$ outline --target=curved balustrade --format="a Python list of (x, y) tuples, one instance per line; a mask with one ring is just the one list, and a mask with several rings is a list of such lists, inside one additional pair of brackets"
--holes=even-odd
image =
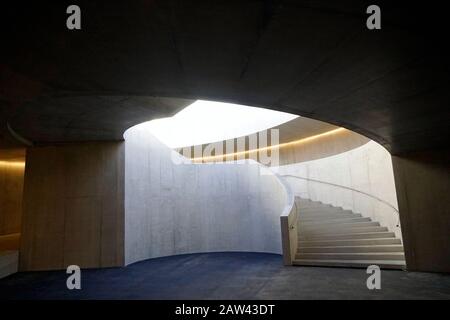
[(299, 176), (286, 174), (282, 174), (281, 177), (287, 178), (298, 179), (303, 180), (309, 182), (321, 184), (341, 189), (346, 190), (360, 194), (365, 196), (372, 200), (374, 200), (390, 208), (397, 216), (397, 223), (396, 223), (395, 227), (400, 228), (400, 223), (399, 212), (397, 208), (388, 202), (378, 197), (363, 191), (359, 190), (346, 186), (324, 181)]
[(290, 187), (283, 179), (280, 175), (274, 173), (274, 175), (285, 191), (287, 199), (286, 204), (284, 208), (280, 217), (280, 222), (282, 242), (282, 247), (283, 261), (285, 265), (291, 265), (294, 258), (297, 250), (298, 237), (297, 226), (298, 214), (297, 205), (295, 201), (295, 196)]

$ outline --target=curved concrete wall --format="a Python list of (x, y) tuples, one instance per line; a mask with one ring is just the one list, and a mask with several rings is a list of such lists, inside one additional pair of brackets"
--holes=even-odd
[(144, 259), (186, 253), (222, 251), (247, 251), (281, 253), (280, 217), (287, 202), (287, 193), (277, 177), (257, 163), (247, 162), (239, 164), (175, 164), (173, 160), (182, 160), (181, 156), (161, 143), (143, 127), (139, 125), (125, 132), (125, 263), (129, 264)]
[[(358, 147), (370, 141), (371, 140), (355, 132), (341, 128), (340, 130), (328, 135), (324, 135), (311, 140), (283, 147), (278, 149), (279, 160), (276, 165), (285, 165), (294, 163), (314, 160), (338, 154)], [(329, 132), (339, 128), (327, 123), (303, 117), (300, 117), (270, 129), (275, 129), (279, 131), (279, 144), (297, 141)], [(195, 154), (194, 150), (201, 150), (203, 154), (205, 149), (212, 145), (222, 145), (224, 153), (231, 153), (237, 151), (247, 151), (252, 149), (250, 141), (250, 135), (222, 141), (217, 141), (213, 143), (181, 148), (178, 151), (186, 156), (197, 157), (201, 155)], [(245, 141), (244, 150), (238, 150), (234, 147), (240, 145), (238, 140)], [(261, 156), (252, 153), (251, 158), (259, 160)], [(254, 135), (267, 133), (267, 131), (254, 132)], [(250, 158), (249, 154), (239, 156), (242, 158)], [(211, 160), (206, 159), (204, 162), (213, 162), (217, 159)], [(229, 145), (235, 148), (231, 150), (227, 149)], [(267, 164), (272, 166), (275, 164)]]
[(384, 148), (375, 142), (371, 141), (357, 148), (330, 157), (304, 162), (296, 163), (278, 167), (278, 173), (286, 179), (295, 195), (305, 198), (345, 208), (371, 218), (395, 232), (397, 236), (401, 238), (401, 232), (399, 225), (398, 208), (391, 156)]

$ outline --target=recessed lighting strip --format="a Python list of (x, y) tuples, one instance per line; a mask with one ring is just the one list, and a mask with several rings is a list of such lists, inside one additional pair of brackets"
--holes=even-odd
[(304, 138), (297, 140), (279, 144), (273, 146), (269, 146), (261, 148), (225, 154), (205, 157), (201, 157), (191, 158), (192, 162), (201, 162), (217, 160), (223, 160), (223, 158), (227, 158), (252, 154), (270, 150), (284, 148), (308, 142), (327, 136), (333, 135), (348, 130), (344, 128), (338, 128), (323, 133)]
[(1, 161), (0, 159), (0, 166), (17, 167), (22, 167), (22, 169), (25, 165), (25, 162), (23, 161)]

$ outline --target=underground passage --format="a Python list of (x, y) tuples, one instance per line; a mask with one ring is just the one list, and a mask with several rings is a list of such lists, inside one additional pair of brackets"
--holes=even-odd
[[(145, 1), (110, 3), (80, 1), (76, 4), (8, 6), (0, 78), (0, 300), (79, 300), (92, 299), (157, 300), (450, 299), (449, 124), (450, 83), (448, 49), (441, 42), (449, 27), (434, 15), (441, 14), (411, 5), (408, 9), (381, 1), (375, 5), (361, 1), (193, 1)], [(419, 17), (428, 22), (420, 28), (410, 19)]]

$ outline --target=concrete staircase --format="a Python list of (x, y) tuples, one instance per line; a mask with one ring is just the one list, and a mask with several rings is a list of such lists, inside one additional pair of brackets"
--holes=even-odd
[(364, 217), (360, 214), (356, 214), (351, 211), (317, 202), (296, 198), (296, 202), (298, 210), (298, 247), (294, 265), (324, 266), (351, 267), (366, 267), (370, 265), (377, 265), (381, 268), (390, 269), (404, 269), (405, 265), (403, 246), (400, 239), (396, 238), (394, 233), (369, 218)]

